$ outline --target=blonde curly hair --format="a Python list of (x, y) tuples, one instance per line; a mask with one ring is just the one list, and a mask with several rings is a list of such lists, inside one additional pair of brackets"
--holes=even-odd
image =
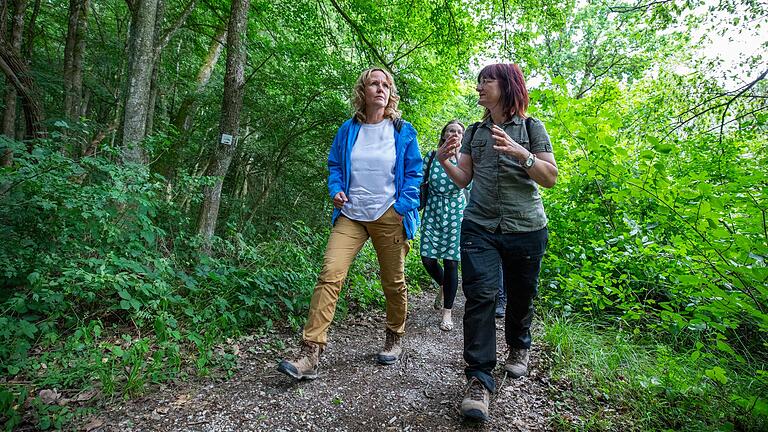
[(366, 120), (365, 107), (365, 87), (369, 80), (372, 73), (376, 71), (380, 71), (385, 75), (387, 82), (390, 86), (390, 95), (389, 100), (385, 108), (384, 117), (395, 120), (401, 117), (401, 112), (397, 109), (400, 98), (397, 91), (392, 75), (387, 71), (381, 68), (373, 67), (365, 70), (361, 73), (354, 87), (353, 94), (353, 106), (355, 111), (354, 116), (357, 121), (364, 124)]

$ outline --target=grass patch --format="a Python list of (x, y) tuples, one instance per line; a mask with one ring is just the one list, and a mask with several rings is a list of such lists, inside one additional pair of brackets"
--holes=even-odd
[(553, 429), (562, 431), (629, 430), (641, 431), (652, 430), (699, 431), (768, 430), (768, 411), (764, 395), (768, 394), (768, 382), (759, 365), (728, 361), (712, 353), (701, 353), (698, 346), (676, 345), (653, 335), (631, 332), (549, 315), (545, 320), (545, 340), (552, 357), (553, 398), (557, 408), (551, 419)]

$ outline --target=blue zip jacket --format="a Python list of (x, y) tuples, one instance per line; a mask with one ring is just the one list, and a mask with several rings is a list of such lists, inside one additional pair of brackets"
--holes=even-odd
[[(403, 121), (399, 132), (395, 129), (395, 148), (396, 152), (395, 171), (395, 185), (396, 189), (394, 209), (397, 213), (403, 216), (403, 223), (407, 239), (413, 239), (420, 224), (420, 220), (418, 212), (419, 200), (419, 186), (422, 180), (422, 159), (418, 146), (416, 131), (410, 123)], [(331, 199), (339, 192), (344, 191), (349, 196), (349, 188), (351, 165), (349, 156), (357, 139), (361, 124), (352, 117), (346, 121), (339, 129), (333, 142), (328, 158), (329, 175), (328, 180), (328, 188)], [(340, 209), (334, 208), (331, 222), (334, 224), (341, 213)]]

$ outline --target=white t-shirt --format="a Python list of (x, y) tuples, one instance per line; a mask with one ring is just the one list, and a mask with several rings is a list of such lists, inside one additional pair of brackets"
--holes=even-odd
[(351, 167), (348, 201), (341, 209), (341, 213), (352, 220), (368, 222), (378, 220), (395, 201), (396, 190), (394, 173), (396, 157), (393, 122), (388, 118), (378, 123), (362, 125), (350, 155)]

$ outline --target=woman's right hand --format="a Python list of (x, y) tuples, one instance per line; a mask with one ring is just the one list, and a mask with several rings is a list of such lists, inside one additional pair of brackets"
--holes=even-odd
[(333, 201), (334, 207), (341, 209), (348, 200), (347, 196), (346, 195), (343, 191), (340, 191), (334, 196)]
[(460, 137), (459, 135), (453, 135), (448, 138), (443, 144), (443, 145), (438, 148), (437, 153), (438, 161), (443, 162), (451, 157), (456, 155), (461, 144)]

